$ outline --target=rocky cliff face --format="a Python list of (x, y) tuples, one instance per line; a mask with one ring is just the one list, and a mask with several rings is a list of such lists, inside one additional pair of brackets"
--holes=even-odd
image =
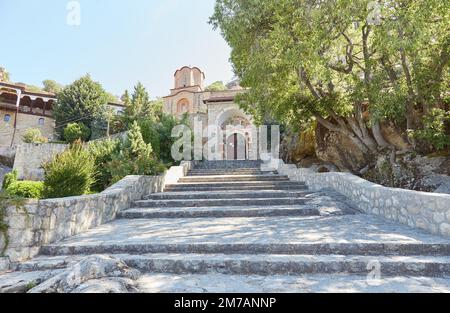
[(332, 163), (341, 171), (345, 171), (358, 172), (365, 167), (368, 161), (366, 157), (351, 140), (335, 132), (330, 131), (319, 124), (316, 129), (316, 133), (315, 148), (317, 157), (322, 161)]
[[(414, 153), (401, 153), (393, 159), (390, 151), (381, 152), (375, 159), (371, 159), (366, 155), (349, 139), (337, 133), (332, 132), (318, 124), (312, 133), (307, 131), (299, 134), (289, 134), (284, 138), (282, 146), (283, 159), (289, 163), (294, 163), (302, 167), (307, 167), (317, 171), (337, 171), (358, 173), (365, 168), (370, 168), (362, 177), (366, 179), (385, 186), (432, 192), (450, 193), (450, 156), (446, 155), (434, 156), (421, 156)], [(409, 147), (406, 137), (392, 123), (383, 123), (381, 127), (381, 132), (386, 141), (398, 151), (404, 151)]]

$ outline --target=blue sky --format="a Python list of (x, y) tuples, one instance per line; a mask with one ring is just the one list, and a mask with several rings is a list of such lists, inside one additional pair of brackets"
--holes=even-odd
[(63, 84), (68, 84), (86, 73), (90, 73), (94, 79), (102, 83), (105, 89), (119, 96), (126, 89), (131, 89), (137, 81), (141, 81), (148, 89), (152, 97), (167, 95), (173, 84), (173, 74), (176, 69), (184, 65), (198, 66), (205, 72), (207, 83), (211, 83), (217, 80), (229, 81), (233, 75), (229, 61), (230, 49), (218, 31), (213, 31), (212, 26), (207, 23), (213, 12), (214, 0), (79, 0), (81, 11), (81, 24), (77, 26), (68, 26), (67, 20), (69, 0), (0, 0), (0, 27), (3, 39), (0, 48), (0, 65), (6, 68), (11, 74), (11, 80), (40, 86), (44, 79), (53, 79)]

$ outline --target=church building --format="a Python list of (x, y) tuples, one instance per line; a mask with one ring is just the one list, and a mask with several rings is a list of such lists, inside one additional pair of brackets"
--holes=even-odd
[(204, 85), (205, 75), (199, 68), (185, 66), (174, 72), (174, 87), (168, 96), (164, 97), (164, 112), (175, 116), (180, 117), (187, 113), (192, 121), (196, 120), (202, 122), (203, 128), (210, 126), (221, 128), (223, 137), (219, 142), (218, 153), (219, 159), (228, 160), (236, 160), (257, 159), (257, 140), (252, 136), (254, 127), (251, 116), (247, 115), (239, 106), (235, 101), (235, 97), (240, 93), (246, 91), (238, 85), (237, 80), (227, 85), (227, 90), (219, 91), (206, 91)]

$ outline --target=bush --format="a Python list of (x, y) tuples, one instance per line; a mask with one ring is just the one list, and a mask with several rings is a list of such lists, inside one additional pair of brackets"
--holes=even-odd
[(13, 170), (13, 171), (5, 175), (3, 179), (2, 186), (2, 187), (5, 191), (9, 186), (18, 181), (18, 174), (17, 170)]
[(100, 192), (106, 189), (110, 185), (112, 180), (112, 176), (107, 166), (108, 163), (112, 161), (113, 155), (119, 153), (120, 149), (120, 140), (107, 140), (92, 142), (89, 145), (88, 150), (91, 155), (94, 159), (95, 166), (97, 174), (96, 181), (93, 185), (91, 189), (95, 191)]
[(150, 144), (146, 144), (143, 139), (140, 128), (136, 122), (134, 122), (125, 140), (120, 143), (120, 152), (113, 155), (111, 160), (107, 165), (107, 169), (111, 174), (112, 179), (111, 183), (116, 183), (124, 177), (128, 175), (155, 175), (165, 170), (165, 167), (154, 158), (152, 148)]
[(67, 126), (64, 130), (64, 137), (66, 141), (70, 143), (74, 143), (75, 141), (80, 140), (84, 142), (86, 142), (90, 139), (91, 135), (91, 131), (87, 126), (82, 123), (72, 123), (67, 125)]
[(11, 195), (19, 197), (34, 199), (41, 199), (43, 195), (44, 187), (44, 182), (26, 181), (15, 181), (6, 188), (6, 192)]
[(96, 176), (94, 159), (90, 154), (88, 150), (83, 148), (82, 144), (79, 142), (75, 142), (71, 147), (62, 153), (55, 156), (52, 161), (45, 163), (43, 167), (45, 175), (44, 184), (44, 198), (55, 198), (77, 196), (90, 193), (91, 188), (95, 181), (95, 176)]
[(22, 138), (23, 142), (28, 143), (36, 143), (34, 144), (43, 143), (47, 143), (48, 141), (48, 139), (42, 136), (41, 132), (39, 129), (31, 128), (26, 130)]

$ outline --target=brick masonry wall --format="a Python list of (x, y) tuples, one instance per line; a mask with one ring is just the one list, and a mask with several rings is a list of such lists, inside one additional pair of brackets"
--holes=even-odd
[[(194, 162), (183, 162), (181, 166), (173, 167), (161, 176), (128, 176), (116, 184), (99, 194), (57, 199), (49, 199), (37, 201), (31, 200), (25, 206), (26, 212), (13, 207), (7, 208), (6, 221), (9, 226), (8, 234), (10, 242), (5, 254), (11, 262), (20, 262), (36, 256), (42, 246), (73, 236), (100, 225), (114, 220), (119, 211), (129, 208), (133, 201), (142, 199), (145, 195), (163, 191), (165, 185), (184, 177)], [(4, 238), (0, 234), (0, 251), (4, 246)]]
[(276, 166), (281, 174), (288, 175), (291, 180), (296, 181), (302, 181), (306, 183), (311, 190), (319, 190), (325, 188), (331, 188), (346, 196), (356, 204), (360, 209), (369, 214), (378, 215), (390, 220), (394, 221), (435, 234), (441, 235), (445, 237), (450, 237), (450, 195), (444, 194), (420, 192), (395, 188), (390, 188), (372, 183), (349, 173), (316, 173), (308, 169), (299, 169), (294, 165), (286, 165), (281, 162)]
[(40, 166), (45, 162), (49, 161), (57, 154), (62, 152), (69, 146), (61, 144), (22, 144), (16, 147), (16, 154), (13, 169), (17, 170), (19, 175), (19, 179), (29, 180), (33, 180), (38, 181), (43, 179), (44, 173)]
[[(14, 141), (14, 145), (17, 145), (23, 143), (22, 138), (26, 130), (30, 128), (34, 128), (39, 129), (44, 137), (51, 138), (53, 137), (55, 126), (55, 121), (53, 118), (27, 114), (19, 113), (17, 121), (17, 128), (15, 137)], [(0, 109), (0, 145), (10, 146), (14, 130), (14, 124), (15, 112), (8, 110)], [(8, 123), (4, 121), (5, 115), (8, 114), (12, 117)], [(38, 120), (39, 122), (40, 117), (44, 119), (44, 125), (39, 125)]]

